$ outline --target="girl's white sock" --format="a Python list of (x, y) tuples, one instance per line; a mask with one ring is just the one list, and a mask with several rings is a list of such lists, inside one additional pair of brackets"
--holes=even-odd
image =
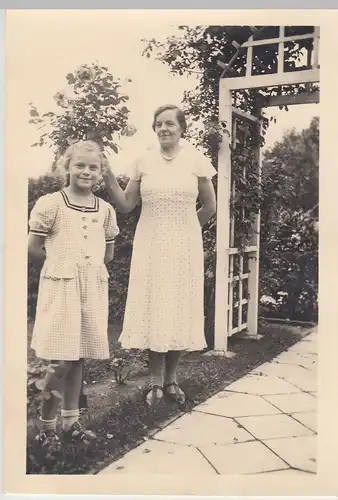
[(56, 430), (56, 426), (57, 418), (55, 417), (54, 419), (48, 420), (42, 419), (42, 417), (39, 417), (40, 423), (40, 429), (43, 431), (54, 431)]
[(66, 431), (70, 429), (73, 424), (79, 420), (79, 409), (66, 410), (62, 409), (61, 411), (62, 421), (62, 427), (64, 431)]

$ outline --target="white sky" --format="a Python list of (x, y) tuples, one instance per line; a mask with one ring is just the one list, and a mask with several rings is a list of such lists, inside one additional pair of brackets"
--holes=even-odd
[[(142, 57), (143, 44), (141, 38), (153, 38), (160, 39), (175, 33), (175, 29), (167, 25), (158, 23), (148, 24), (136, 20), (133, 26), (114, 22), (114, 13), (110, 10), (95, 23), (96, 11), (92, 11), (94, 16), (82, 16), (75, 13), (39, 11), (34, 15), (28, 16), (26, 10), (24, 15), (13, 16), (7, 27), (9, 35), (8, 42), (10, 56), (7, 61), (10, 76), (6, 83), (16, 94), (17, 98), (15, 119), (17, 123), (19, 140), (17, 155), (17, 161), (26, 165), (28, 176), (35, 176), (47, 171), (51, 163), (52, 157), (50, 148), (29, 147), (39, 137), (34, 125), (28, 124), (28, 102), (33, 102), (40, 111), (45, 112), (56, 108), (52, 97), (56, 92), (67, 88), (66, 74), (81, 64), (97, 61), (101, 64), (106, 65), (115, 77), (133, 79), (126, 89), (129, 96), (130, 122), (136, 126), (138, 130), (134, 137), (126, 139), (121, 145), (124, 150), (111, 160), (116, 171), (121, 171), (146, 147), (156, 140), (151, 129), (152, 114), (155, 108), (164, 103), (181, 104), (184, 90), (195, 87), (195, 78), (169, 76), (168, 67), (155, 60)], [(281, 112), (277, 109), (270, 110), (277, 118), (277, 124), (271, 123), (268, 133), (266, 148), (282, 137), (285, 131), (293, 127), (300, 129), (308, 126), (312, 117), (320, 112), (316, 105), (290, 107), (289, 112)]]

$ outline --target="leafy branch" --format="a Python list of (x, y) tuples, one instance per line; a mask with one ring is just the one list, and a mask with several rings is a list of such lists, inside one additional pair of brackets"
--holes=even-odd
[(33, 103), (29, 103), (30, 107), (30, 118), (29, 122), (42, 131), (38, 141), (31, 145), (34, 147), (47, 145), (55, 150), (56, 155), (62, 154), (68, 146), (78, 140), (89, 139), (96, 141), (103, 149), (112, 150), (118, 155), (119, 150), (118, 141), (122, 135), (131, 135), (135, 132), (135, 128), (128, 124), (129, 110), (126, 104), (130, 98), (122, 91), (122, 84), (120, 79), (114, 78), (106, 66), (100, 66), (97, 62), (89, 65), (84, 64), (78, 67), (74, 72), (67, 74), (67, 90), (63, 92), (57, 92), (54, 96), (54, 100), (58, 109), (56, 112), (52, 111), (41, 114)]

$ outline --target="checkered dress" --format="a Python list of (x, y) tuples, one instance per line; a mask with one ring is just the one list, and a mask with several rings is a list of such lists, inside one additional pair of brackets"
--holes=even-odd
[(32, 210), (29, 223), (30, 233), (45, 237), (46, 258), (40, 276), (39, 291), (32, 344), (37, 356), (45, 359), (66, 360), (76, 360), (83, 358), (105, 359), (109, 357), (109, 350), (107, 330), (108, 318), (108, 272), (104, 262), (106, 245), (112, 243), (119, 232), (114, 209), (106, 202), (96, 197), (92, 208), (82, 208), (71, 203), (65, 191), (60, 191), (40, 197)]

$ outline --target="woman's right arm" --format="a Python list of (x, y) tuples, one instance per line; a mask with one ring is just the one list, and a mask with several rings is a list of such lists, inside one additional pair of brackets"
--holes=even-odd
[(126, 214), (132, 211), (136, 206), (140, 200), (141, 197), (140, 192), (140, 181), (130, 179), (126, 188), (125, 191), (120, 187), (116, 178), (108, 166), (103, 173), (103, 177), (106, 187), (108, 193), (110, 197), (117, 207), (121, 212)]
[(44, 263), (46, 256), (45, 250), (44, 249), (45, 237), (40, 235), (29, 233), (28, 238), (28, 254), (30, 258), (34, 261), (34, 263), (41, 265)]

